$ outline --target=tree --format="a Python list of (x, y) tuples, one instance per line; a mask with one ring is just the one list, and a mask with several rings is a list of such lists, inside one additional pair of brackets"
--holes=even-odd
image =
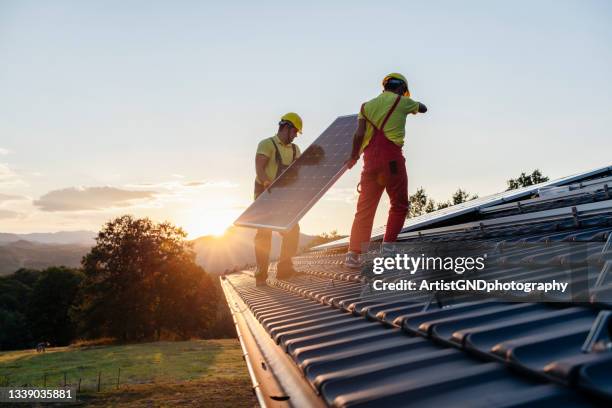
[(414, 194), (410, 195), (409, 200), (409, 209), (408, 218), (413, 218), (421, 215), (425, 213), (435, 211), (435, 204), (433, 200), (428, 198), (427, 194), (424, 188), (420, 186)]
[(35, 285), (36, 282), (39, 278), (41, 272), (38, 270), (29, 269), (25, 268), (20, 268), (20, 269), (11, 275), (10, 275), (13, 280), (20, 282), (25, 285), (31, 288)]
[(25, 314), (27, 307), (27, 300), (31, 297), (32, 286), (34, 285), (35, 281), (26, 280), (25, 282), (19, 279), (21, 276), (16, 275), (20, 272), (18, 272), (11, 275), (0, 277), (0, 309), (19, 312)]
[(36, 280), (38, 272), (24, 269), (7, 276), (0, 277), (0, 350), (24, 348), (33, 346), (33, 341), (26, 315), (27, 307), (32, 291), (32, 287)]
[(433, 199), (428, 198), (427, 193), (421, 186), (416, 192), (409, 197), (409, 209), (408, 218), (416, 217), (426, 213), (428, 213), (455, 205), (478, 198), (478, 195), (471, 195), (466, 191), (459, 188), (453, 195), (450, 200), (436, 203)]
[(79, 301), (74, 313), (82, 323), (83, 334), (88, 337), (109, 336), (125, 341), (136, 341), (160, 338), (163, 333), (170, 333), (181, 337), (202, 336), (215, 316), (218, 294), (209, 275), (199, 266), (195, 264), (195, 255), (189, 242), (185, 241), (187, 233), (169, 223), (153, 223), (149, 218), (137, 219), (125, 214), (107, 223), (97, 236), (95, 245), (82, 261), (85, 276)]
[(515, 179), (511, 179), (506, 182), (508, 186), (507, 191), (516, 189), (537, 184), (548, 181), (550, 179), (543, 175), (539, 169), (535, 169), (531, 174), (527, 174), (523, 171), (520, 176)]
[(449, 207), (453, 205), (451, 201), (449, 200), (446, 201), (437, 203), (435, 206), (436, 207), (435, 210), (438, 210), (443, 209)]
[(452, 204), (455, 205), (459, 204), (479, 198), (477, 194), (470, 195), (467, 191), (465, 191), (460, 188), (453, 194), (452, 199)]
[(42, 272), (34, 285), (28, 306), (27, 315), (34, 341), (49, 341), (52, 345), (61, 346), (68, 345), (75, 335), (76, 326), (69, 316), (69, 312), (75, 299), (83, 276), (80, 271), (63, 267), (50, 267)]
[(12, 311), (0, 308), (0, 350), (6, 350), (22, 348), (31, 346), (32, 341), (26, 319), (24, 315), (17, 311)]
[(325, 233), (325, 232), (314, 237), (306, 244), (304, 248), (306, 249), (310, 248), (330, 242), (339, 239), (346, 237), (343, 235), (339, 235), (337, 230), (333, 230), (329, 233)]

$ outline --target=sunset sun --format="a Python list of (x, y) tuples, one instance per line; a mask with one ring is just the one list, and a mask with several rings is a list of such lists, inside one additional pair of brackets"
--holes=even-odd
[(189, 239), (194, 239), (198, 237), (207, 235), (222, 236), (225, 232), (232, 224), (238, 214), (233, 212), (221, 211), (208, 212), (193, 214), (186, 220), (182, 226), (188, 234)]

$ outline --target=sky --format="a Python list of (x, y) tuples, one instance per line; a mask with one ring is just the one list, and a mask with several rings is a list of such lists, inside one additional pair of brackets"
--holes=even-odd
[[(112, 217), (126, 213), (181, 225), (192, 237), (221, 233), (252, 201), (255, 150), (259, 140), (274, 135), (281, 114), (297, 111), (304, 119), (304, 132), (295, 141), (304, 150), (337, 116), (356, 113), (362, 103), (380, 94), (382, 78), (389, 72), (402, 72), (408, 79), (413, 98), (429, 106), (427, 114), (408, 117), (405, 143), (410, 193), (422, 186), (436, 200), (447, 200), (458, 187), (482, 196), (506, 189), (506, 180), (539, 167), (551, 179), (612, 164), (612, 46), (612, 3), (606, 1), (414, 2), (319, 1), (298, 2), (106, 1), (0, 1), (0, 232), (24, 233), (98, 229)], [(304, 233), (349, 232), (355, 208), (360, 165), (344, 175), (300, 222)], [(389, 202), (383, 198), (374, 225), (384, 225)]]

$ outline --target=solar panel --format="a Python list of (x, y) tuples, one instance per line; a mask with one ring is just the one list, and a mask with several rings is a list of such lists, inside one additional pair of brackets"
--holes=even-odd
[[(426, 226), (484, 208), (528, 196), (536, 192), (539, 188), (550, 186), (559, 186), (578, 181), (585, 178), (610, 171), (612, 171), (612, 166), (606, 166), (601, 168), (596, 169), (576, 174), (530, 186), (486, 196), (419, 216), (405, 221), (402, 233), (419, 229)], [(312, 249), (321, 249), (347, 245), (348, 241), (348, 237), (318, 246)], [(374, 240), (381, 239), (384, 234), (386, 226), (383, 226), (373, 229), (371, 239)]]
[(260, 228), (266, 228), (279, 231), (285, 231), (293, 227), (301, 218), (335, 182), (346, 170), (345, 162), (351, 153), (353, 135), (357, 126), (357, 115), (340, 116), (305, 150), (301, 156), (278, 177), (265, 192), (260, 195), (238, 218), (233, 224), (237, 226)]

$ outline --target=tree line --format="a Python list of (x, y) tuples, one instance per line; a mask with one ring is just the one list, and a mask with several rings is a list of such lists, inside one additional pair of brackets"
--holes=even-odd
[[(462, 203), (478, 198), (478, 194), (472, 194), (460, 188), (453, 194), (449, 200), (438, 202), (428, 197), (424, 187), (419, 187), (416, 192), (409, 197), (409, 210), (407, 218), (411, 218)], [(537, 184), (548, 181), (550, 179), (543, 175), (539, 169), (536, 169), (530, 174), (523, 172), (518, 177), (507, 180), (507, 187), (506, 191), (512, 190)]]
[(109, 337), (125, 342), (171, 339), (234, 337), (235, 333), (222, 296), (219, 283), (195, 262), (195, 254), (183, 230), (168, 223), (155, 223), (147, 218), (137, 219), (127, 214), (107, 223), (97, 235), (96, 244), (83, 259), (80, 268), (53, 267), (43, 270), (20, 269), (10, 276), (0, 277), (0, 349), (29, 348), (40, 342), (48, 342), (54, 346), (64, 346), (77, 339), (90, 339)]

